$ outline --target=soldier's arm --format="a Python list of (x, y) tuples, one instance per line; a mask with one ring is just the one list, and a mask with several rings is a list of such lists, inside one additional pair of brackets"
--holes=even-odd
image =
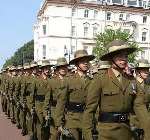
[(65, 106), (67, 102), (68, 91), (68, 87), (65, 81), (63, 82), (62, 82), (60, 86), (58, 91), (57, 102), (55, 113), (55, 119), (56, 117), (55, 121), (56, 127), (58, 127), (62, 125), (62, 121), (64, 114), (65, 110)]
[(145, 97), (144, 93), (138, 92), (135, 98), (134, 103), (134, 107), (133, 105), (135, 113), (140, 122), (141, 126), (144, 130), (145, 140), (149, 140), (150, 136), (149, 129), (150, 131), (150, 117), (147, 110), (145, 102)]
[(84, 136), (86, 140), (90, 140), (92, 139), (92, 135), (91, 130), (92, 132), (92, 127), (93, 113), (95, 113), (99, 104), (101, 91), (100, 84), (101, 86), (99, 78), (101, 77), (96, 77), (98, 78), (94, 78), (94, 79), (89, 86), (88, 91), (88, 93), (86, 103), (86, 107), (85, 111), (83, 115), (83, 130)]
[(45, 99), (43, 107), (43, 114), (45, 118), (47, 116), (47, 114), (49, 107), (50, 97), (52, 93), (51, 84), (49, 81), (48, 84), (46, 88), (44, 89), (45, 91)]

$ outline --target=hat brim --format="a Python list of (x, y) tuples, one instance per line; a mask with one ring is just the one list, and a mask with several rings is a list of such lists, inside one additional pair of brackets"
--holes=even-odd
[(39, 68), (49, 67), (53, 67), (55, 65), (39, 65)]
[(127, 52), (128, 55), (136, 51), (138, 49), (136, 48), (132, 48), (128, 47), (130, 48), (124, 48), (117, 50), (114, 51), (106, 54), (101, 57), (100, 60), (105, 61), (111, 61), (112, 57), (116, 56), (115, 55), (120, 53), (121, 52)]
[(88, 56), (84, 56), (82, 57), (76, 58), (70, 61), (69, 64), (75, 64), (82, 59), (84, 59), (84, 58), (89, 60), (90, 61), (91, 61), (96, 58), (95, 57), (94, 55), (86, 55)]
[(53, 66), (56, 68), (64, 67), (65, 66), (69, 66), (69, 64), (61, 64), (63, 65), (59, 65)]

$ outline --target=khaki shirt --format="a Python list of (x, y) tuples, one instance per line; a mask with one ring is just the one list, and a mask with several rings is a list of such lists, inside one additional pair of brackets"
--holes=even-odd
[[(140, 91), (137, 88), (137, 92), (136, 95), (133, 91), (133, 84), (135, 84), (135, 79), (130, 77), (125, 76), (122, 76), (122, 83), (119, 82), (111, 68), (107, 70), (105, 70), (102, 72), (93, 80), (88, 89), (88, 94), (86, 104), (86, 109), (84, 113), (83, 120), (83, 125), (86, 136), (86, 140), (91, 140), (92, 138), (91, 130), (92, 128), (92, 120), (93, 112), (97, 112), (96, 111), (99, 105), (100, 110), (99, 114), (101, 114), (101, 112), (131, 112), (133, 108), (145, 131), (146, 137), (147, 135), (146, 140), (150, 137), (148, 131), (147, 127), (148, 129), (150, 126), (150, 120), (144, 101), (144, 94)], [(107, 135), (109, 135), (110, 140), (115, 139), (120, 139), (125, 140), (129, 138), (131, 139), (131, 137), (129, 137), (130, 128), (128, 125), (120, 123), (114, 124), (116, 123), (99, 123), (98, 125), (99, 129), (99, 133), (103, 135), (98, 139), (106, 139)], [(120, 136), (119, 134), (115, 135), (117, 129), (119, 129)], [(125, 130), (127, 134), (125, 136)], [(121, 135), (124, 135), (123, 138)]]

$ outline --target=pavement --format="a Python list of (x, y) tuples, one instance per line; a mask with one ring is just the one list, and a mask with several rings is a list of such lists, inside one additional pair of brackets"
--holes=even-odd
[(5, 114), (5, 113), (2, 112), (1, 103), (0, 105), (0, 140), (29, 140), (29, 137), (27, 136), (22, 136), (21, 134), (21, 130), (18, 130), (15, 125), (16, 124), (12, 124), (9, 118), (8, 120), (6, 115)]

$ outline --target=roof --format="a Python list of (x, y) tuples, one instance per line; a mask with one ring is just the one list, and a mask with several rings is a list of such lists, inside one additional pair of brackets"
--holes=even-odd
[(47, 7), (47, 6), (51, 4), (62, 5), (68, 5), (72, 6), (70, 5), (78, 6), (80, 9), (80, 7), (83, 8), (88, 8), (99, 9), (103, 9), (109, 11), (109, 10), (112, 11), (130, 12), (134, 13), (149, 14), (150, 14), (150, 9), (145, 9), (142, 7), (127, 6), (114, 4), (112, 5), (106, 5), (108, 4), (102, 5), (101, 3), (93, 2), (83, 2), (79, 0), (45, 0), (45, 1), (42, 6), (39, 12), (38, 11), (38, 16), (42, 15), (42, 14)]

